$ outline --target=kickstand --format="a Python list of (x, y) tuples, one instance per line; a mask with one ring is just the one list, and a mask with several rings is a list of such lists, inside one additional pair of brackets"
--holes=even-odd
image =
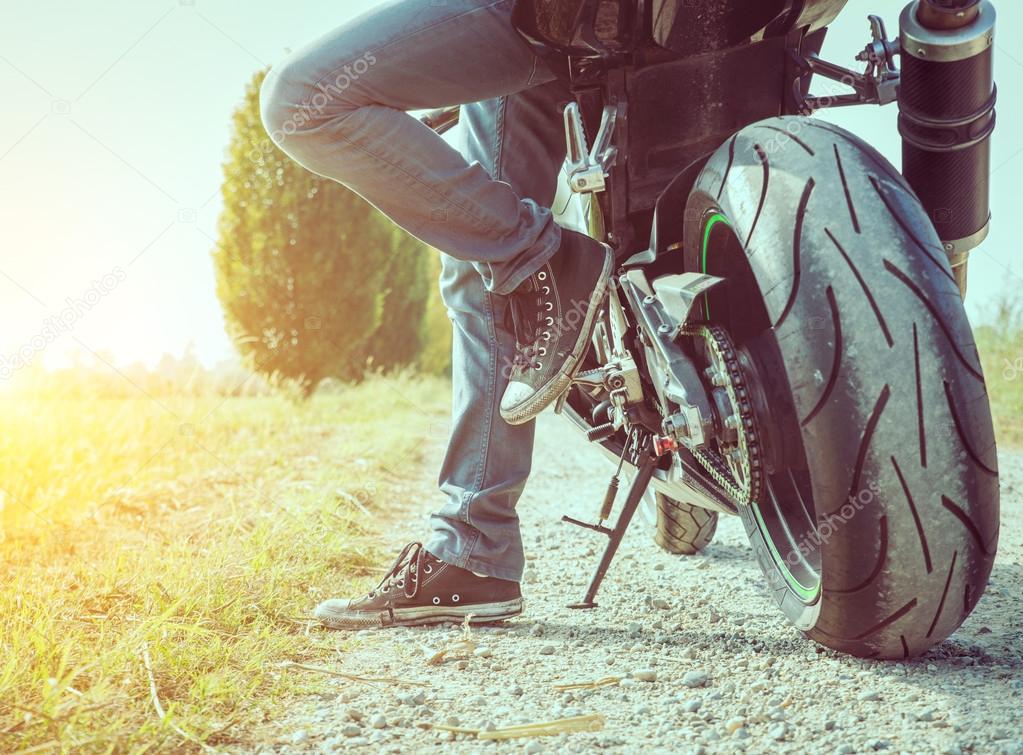
[[(647, 451), (643, 456), (636, 476), (630, 488), (621, 512), (613, 529), (603, 527), (591, 526), (587, 527), (606, 535), (609, 541), (595, 572), (582, 602), (567, 606), (573, 609), (591, 609), (597, 607), (595, 598), (607, 571), (616, 554), (625, 533), (640, 503), (657, 466), (658, 458)], [(576, 525), (581, 523), (569, 520)]]

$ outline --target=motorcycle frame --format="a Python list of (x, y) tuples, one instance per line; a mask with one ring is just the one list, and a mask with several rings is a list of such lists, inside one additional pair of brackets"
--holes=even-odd
[[(615, 108), (613, 143), (618, 152), (607, 167), (602, 192), (573, 193), (570, 160), (562, 167), (554, 206), (561, 208), (559, 224), (608, 241), (622, 269), (658, 270), (658, 263), (681, 246), (687, 197), (708, 158), (735, 133), (753, 122), (778, 115), (809, 115), (816, 106), (855, 104), (851, 98), (812, 98), (808, 90), (814, 73), (853, 86), (855, 103), (877, 102), (877, 81), (819, 59), (828, 26), (849, 0), (701, 0), (697, 7), (688, 0), (519, 0), (513, 13), (513, 24), (559, 77), (565, 80), (580, 111), (587, 144), (595, 143), (607, 105)], [(666, 469), (662, 461), (652, 472), (650, 488), (677, 499), (682, 483), (686, 500), (707, 509), (729, 513), (737, 511), (695, 464), (679, 459), (680, 469)], [(441, 134), (458, 123), (458, 108), (440, 108), (420, 117)], [(595, 30), (601, 5), (617, 9), (618, 36), (598, 35)], [(692, 25), (684, 13), (695, 6), (722, 21), (710, 29)], [(568, 401), (558, 407), (583, 432), (590, 432), (595, 425)], [(726, 91), (728, 87), (703, 85), (702, 76), (712, 70), (720, 81), (744, 80), (743, 91)], [(597, 443), (615, 463), (622, 457), (623, 447), (613, 436)], [(676, 22), (651, 33), (654, 11)], [(762, 10), (752, 14), (732, 6), (748, 1)], [(578, 29), (572, 38), (556, 35), (556, 29)], [(626, 458), (625, 466), (636, 469), (639, 465)]]
[[(575, 208), (575, 218), (559, 217), (559, 223), (582, 232), (604, 229), (603, 238), (612, 245), (621, 268), (656, 269), (658, 259), (667, 259), (681, 244), (686, 202), (700, 171), (713, 152), (733, 134), (750, 123), (773, 116), (804, 112), (802, 98), (808, 94), (809, 74), (801, 56), (819, 52), (827, 29), (803, 29), (734, 48), (709, 50), (698, 55), (680, 56), (672, 51), (649, 51), (626, 62), (621, 58), (568, 58), (570, 87), (582, 114), (588, 142), (594, 143), (606, 105), (616, 108), (614, 140), (618, 155), (607, 171), (604, 192), (573, 196), (581, 202), (566, 201), (565, 194), (571, 194), (567, 162), (560, 178), (558, 206)], [(715, 511), (736, 514), (736, 507), (725, 498), (697, 464), (680, 453), (668, 465), (662, 461), (652, 470), (648, 485), (656, 492)], [(721, 71), (724, 79), (751, 72), (757, 80), (741, 92), (725, 94), (704, 89), (702, 99), (692, 97), (693, 83), (707, 69)], [(562, 405), (562, 413), (583, 432), (591, 432), (595, 424), (569, 399)], [(605, 456), (616, 462), (622, 455), (621, 441), (613, 436), (598, 442)], [(669, 168), (651, 177), (649, 155), (673, 154)], [(695, 132), (684, 115), (697, 112), (714, 113), (717, 120), (704, 119), (704, 129)], [(673, 112), (654, 113), (643, 103), (669, 101), (677, 104)]]

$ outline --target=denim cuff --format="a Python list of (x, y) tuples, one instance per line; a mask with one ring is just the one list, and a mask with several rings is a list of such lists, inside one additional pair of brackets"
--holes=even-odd
[[(453, 548), (452, 538), (448, 537), (445, 532), (435, 532), (433, 536), (426, 544), (426, 550), (441, 561), (488, 577), (492, 577), (515, 582), (521, 582), (524, 567), (511, 568), (478, 559), (471, 554), (472, 546), (461, 552)], [(478, 539), (474, 537), (470, 541), (473, 546)]]
[(553, 233), (545, 233), (544, 236), (554, 236), (547, 243), (546, 247), (541, 247), (541, 251), (524, 254), (511, 263), (514, 267), (512, 271), (500, 276), (494, 274), (494, 266), (490, 265), (491, 278), (490, 292), (499, 295), (509, 295), (533, 274), (549, 261), (560, 248), (561, 238), (561, 228), (552, 221), (551, 225), (555, 229)]

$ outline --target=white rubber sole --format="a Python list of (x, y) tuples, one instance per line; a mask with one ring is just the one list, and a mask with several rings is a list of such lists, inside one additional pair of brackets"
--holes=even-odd
[(481, 604), (462, 606), (425, 607), (398, 609), (393, 610), (394, 624), (399, 625), (412, 625), (450, 621), (461, 623), (468, 616), (470, 625), (487, 623), (509, 619), (521, 614), (523, 605), (522, 598), (498, 603)]
[(424, 606), (371, 612), (361, 611), (339, 611), (328, 614), (324, 613), (316, 616), (323, 625), (335, 629), (349, 629), (353, 630), (399, 626), (417, 626), (447, 623), (463, 623), (468, 616), (470, 625), (486, 624), (510, 619), (522, 614), (523, 602), (520, 597), (509, 601), (459, 606)]

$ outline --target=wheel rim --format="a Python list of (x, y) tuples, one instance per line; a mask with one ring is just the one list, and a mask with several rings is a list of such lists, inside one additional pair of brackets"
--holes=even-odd
[[(802, 603), (810, 605), (818, 601), (821, 590), (821, 542), (815, 525), (816, 515), (808, 473), (788, 466), (767, 475), (767, 482), (761, 501), (750, 505), (753, 520), (769, 552), (777, 574), (782, 577), (792, 594)], [(701, 252), (699, 259), (702, 272), (707, 274), (710, 264), (728, 253), (728, 247), (739, 250), (739, 259), (746, 261), (746, 255), (727, 218), (720, 210), (716, 209), (704, 215)], [(729, 268), (733, 273), (736, 265), (723, 259), (720, 274), (728, 276)], [(705, 315), (709, 321), (712, 308), (706, 295), (703, 303)], [(755, 374), (749, 376), (750, 385), (762, 386), (760, 378)], [(756, 417), (761, 426), (773, 422), (770, 418)]]
[(808, 481), (799, 480), (794, 472), (790, 469), (782, 473), (768, 476), (765, 499), (763, 503), (750, 506), (757, 525), (774, 561), (776, 568), (792, 591), (802, 602), (809, 605), (815, 602), (819, 596), (821, 587), (820, 541), (815, 528), (812, 496), (806, 496)]

